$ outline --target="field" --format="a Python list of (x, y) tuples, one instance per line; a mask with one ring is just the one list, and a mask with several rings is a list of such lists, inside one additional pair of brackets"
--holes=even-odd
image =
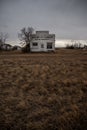
[(87, 130), (87, 50), (68, 50), (60, 49), (53, 53), (39, 53), (23, 54), (20, 52), (0, 52), (0, 130)]

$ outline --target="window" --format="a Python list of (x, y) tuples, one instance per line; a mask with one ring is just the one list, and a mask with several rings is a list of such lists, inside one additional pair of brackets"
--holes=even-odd
[(47, 49), (52, 49), (52, 43), (50, 42), (48, 43), (47, 44)]
[(35, 42), (31, 44), (34, 46), (38, 46), (38, 44), (39, 43)]

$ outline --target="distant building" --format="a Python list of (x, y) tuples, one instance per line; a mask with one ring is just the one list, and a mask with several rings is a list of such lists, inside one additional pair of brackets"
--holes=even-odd
[(87, 45), (84, 45), (83, 49), (86, 50), (87, 50)]
[(55, 34), (49, 34), (49, 31), (36, 31), (36, 34), (32, 34), (32, 40), (30, 44), (31, 53), (32, 52), (43, 52), (54, 51), (55, 49)]
[(7, 50), (5, 51), (10, 50), (12, 49), (12, 46), (9, 44), (4, 44), (6, 43), (2, 44), (1, 49), (3, 50)]
[(12, 50), (19, 50), (20, 52), (21, 48), (21, 47), (17, 45), (16, 45), (12, 47)]

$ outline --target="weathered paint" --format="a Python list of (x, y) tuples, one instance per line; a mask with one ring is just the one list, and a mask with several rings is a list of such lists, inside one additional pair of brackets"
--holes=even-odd
[[(31, 52), (41, 52), (54, 51), (55, 49), (55, 34), (49, 34), (49, 31), (36, 31), (36, 34), (31, 35), (33, 36), (31, 44), (30, 43)], [(52, 48), (47, 48), (47, 43), (52, 43)], [(33, 45), (33, 43), (37, 43), (39, 45), (35, 46)]]

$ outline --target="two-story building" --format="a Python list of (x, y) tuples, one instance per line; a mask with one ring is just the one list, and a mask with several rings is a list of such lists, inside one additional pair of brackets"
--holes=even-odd
[(49, 31), (36, 31), (36, 33), (34, 34), (32, 34), (32, 42), (31, 40), (30, 46), (31, 52), (43, 52), (54, 51), (55, 49), (55, 34), (49, 34)]

